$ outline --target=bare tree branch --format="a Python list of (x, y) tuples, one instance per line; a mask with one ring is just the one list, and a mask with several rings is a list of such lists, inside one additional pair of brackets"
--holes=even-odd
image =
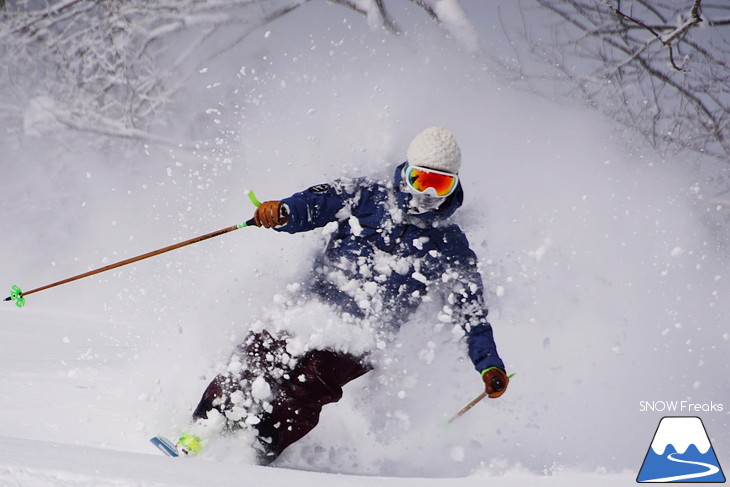
[(699, 14), (700, 5), (702, 0), (695, 0), (691, 8), (688, 19), (681, 25), (667, 35), (663, 36), (654, 28), (646, 24), (642, 21), (634, 18), (624, 13), (617, 7), (608, 6), (612, 10), (620, 17), (636, 24), (642, 28), (648, 31), (665, 46), (669, 49), (670, 62), (673, 68), (678, 71), (685, 71), (675, 63), (674, 56), (674, 51), (671, 43), (685, 34), (692, 28), (700, 24), (703, 20)]
[[(521, 78), (511, 77), (534, 89), (560, 93), (573, 99), (578, 93), (588, 103), (624, 124), (654, 147), (665, 153), (685, 152), (726, 161), (730, 160), (730, 61), (730, 30), (725, 27), (730, 5), (704, 0), (570, 0), (524, 0), (519, 4), (526, 19), (521, 33), (534, 59), (551, 71), (524, 68), (535, 64), (526, 59), (523, 66), (503, 66), (519, 73)], [(530, 31), (546, 19), (551, 26), (552, 39), (533, 40)], [(545, 85), (551, 78), (557, 81), (552, 86)]]

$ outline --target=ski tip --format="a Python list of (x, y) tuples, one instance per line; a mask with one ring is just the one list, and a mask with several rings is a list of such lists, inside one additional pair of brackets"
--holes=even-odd
[(165, 454), (171, 457), (178, 457), (179, 453), (174, 443), (170, 440), (162, 436), (155, 436), (149, 440), (152, 444)]

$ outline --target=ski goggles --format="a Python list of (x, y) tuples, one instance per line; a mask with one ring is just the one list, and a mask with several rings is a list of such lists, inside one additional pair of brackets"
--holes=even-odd
[(435, 170), (417, 166), (413, 166), (407, 163), (404, 169), (404, 178), (408, 186), (415, 191), (419, 193), (424, 193), (432, 188), (436, 196), (443, 197), (449, 196), (456, 189), (458, 181), (458, 176), (450, 173)]

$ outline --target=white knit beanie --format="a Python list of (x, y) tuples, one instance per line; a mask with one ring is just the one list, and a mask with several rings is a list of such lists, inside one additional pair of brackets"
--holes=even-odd
[(439, 127), (430, 127), (417, 135), (410, 144), (407, 151), (407, 159), (410, 164), (429, 168), (454, 174), (458, 173), (460, 167), (461, 157), (460, 150), (454, 136), (449, 130)]

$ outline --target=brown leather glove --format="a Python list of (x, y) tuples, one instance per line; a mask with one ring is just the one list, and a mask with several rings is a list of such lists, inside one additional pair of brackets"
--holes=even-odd
[(286, 207), (279, 201), (266, 201), (256, 208), (254, 215), (254, 221), (256, 226), (268, 228), (272, 228), (276, 226), (285, 224), (288, 220), (288, 215), (286, 211)]
[(485, 384), (485, 391), (490, 398), (498, 398), (506, 391), (509, 381), (509, 379), (505, 371), (497, 367), (493, 367), (486, 370), (482, 373), (482, 377)]

